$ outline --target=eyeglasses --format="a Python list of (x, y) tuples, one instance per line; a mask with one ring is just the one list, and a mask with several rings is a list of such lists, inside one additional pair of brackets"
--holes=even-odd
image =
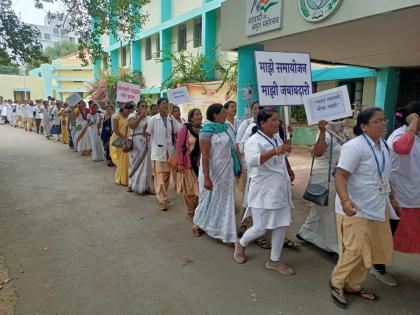
[(373, 121), (371, 121), (372, 123), (379, 124), (384, 123), (388, 123), (389, 119), (388, 121), (388, 118), (380, 118), (378, 119), (377, 119)]

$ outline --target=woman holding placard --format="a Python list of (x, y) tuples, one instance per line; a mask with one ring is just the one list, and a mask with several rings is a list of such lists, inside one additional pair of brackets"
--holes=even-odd
[[(335, 197), (336, 193), (335, 186), (335, 178), (331, 176), (334, 172), (338, 162), (342, 145), (352, 138), (345, 130), (345, 120), (332, 121), (328, 123), (323, 120), (318, 123), (319, 133), (318, 139), (313, 148), (312, 153), (314, 161), (312, 174), (310, 180), (311, 183), (316, 184), (329, 189), (328, 206), (321, 206), (313, 203), (309, 215), (297, 234), (297, 238), (308, 242), (329, 253), (332, 260), (337, 262), (338, 258), (338, 248), (335, 209)], [(329, 174), (330, 172), (330, 182), (328, 182)]]

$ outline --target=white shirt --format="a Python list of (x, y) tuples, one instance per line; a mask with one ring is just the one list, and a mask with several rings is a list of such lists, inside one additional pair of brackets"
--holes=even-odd
[(16, 115), (18, 116), (22, 116), (23, 106), (21, 104), (17, 104), (16, 107)]
[(388, 140), (388, 144), (391, 152), (392, 164), (391, 183), (395, 193), (397, 201), (401, 207), (408, 208), (420, 208), (420, 137), (418, 134), (415, 138), (413, 147), (410, 153), (406, 155), (398, 155), (393, 149), (393, 144), (407, 131), (407, 126), (403, 126), (392, 133)]
[(264, 163), (260, 164), (260, 159), (261, 153), (268, 151), (278, 146), (284, 144), (277, 132), (272, 139), (260, 131), (251, 136), (245, 145), (245, 157), (248, 168), (248, 175), (250, 179), (248, 198), (248, 206), (253, 208), (268, 209), (276, 209), (293, 208), (291, 188), (291, 183), (285, 160), (287, 155), (283, 154), (278, 156), (274, 156)]
[(35, 108), (35, 119), (42, 119), (42, 116), (41, 105), (36, 105)]
[(57, 108), (56, 105), (51, 113), (51, 119), (53, 115), (53, 125), (61, 125), (61, 121), (60, 119), (58, 107)]
[(24, 106), (23, 115), (26, 118), (33, 118), (33, 112), (34, 112), (36, 107), (34, 106), (32, 106), (28, 104), (27, 104)]
[(162, 161), (167, 161), (167, 154), (175, 154), (175, 146), (172, 142), (172, 133), (178, 134), (178, 129), (177, 124), (173, 122), (171, 116), (167, 114), (167, 126), (165, 127), (163, 120), (160, 114), (158, 114), (151, 117), (148, 123), (147, 133), (151, 135), (150, 139), (151, 143), (151, 160)]
[[(371, 143), (373, 149), (378, 159), (380, 170), (383, 169), (382, 180), (385, 184), (389, 184), (391, 172), (391, 158), (383, 140), (381, 138), (380, 147), (373, 142), (370, 138), (366, 136), (367, 142), (362, 135), (349, 141), (342, 146), (338, 167), (352, 174), (348, 180), (347, 186), (349, 197), (361, 210), (357, 211), (355, 216), (377, 221), (384, 221), (386, 208), (391, 209), (390, 218), (398, 218), (393, 210), (389, 200), (389, 194), (380, 194), (379, 190), (381, 183), (381, 178), (378, 173), (378, 169), (373, 152), (367, 141)], [(335, 204), (336, 212), (340, 214), (345, 215), (341, 205), (341, 201), (337, 193)], [(383, 168), (383, 157), (385, 158), (385, 165)]]

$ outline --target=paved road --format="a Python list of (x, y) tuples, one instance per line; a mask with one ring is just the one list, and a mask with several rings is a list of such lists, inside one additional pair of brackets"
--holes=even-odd
[[(172, 193), (173, 207), (166, 213), (160, 212), (153, 196), (142, 197), (127, 193), (124, 188), (113, 184), (113, 170), (100, 163), (95, 163), (68, 150), (64, 145), (2, 125), (0, 129), (0, 252), (10, 270), (11, 283), (18, 296), (14, 314), (255, 314), (342, 314), (331, 301), (328, 288), (329, 275), (333, 266), (323, 254), (308, 245), (297, 251), (285, 249), (283, 258), (296, 269), (297, 275), (290, 279), (263, 268), (268, 252), (254, 247), (248, 249), (249, 261), (244, 265), (236, 265), (232, 259), (232, 249), (207, 237), (193, 238), (190, 234), (190, 224), (185, 218), (181, 199)], [(388, 270), (402, 282), (398, 288), (388, 288), (370, 277), (366, 287), (375, 289), (382, 299), (375, 304), (353, 299), (348, 314), (420, 314), (420, 256), (396, 254), (394, 265)], [(307, 213), (307, 208), (298, 202), (298, 208), (294, 214), (295, 225), (288, 231), (291, 238)]]

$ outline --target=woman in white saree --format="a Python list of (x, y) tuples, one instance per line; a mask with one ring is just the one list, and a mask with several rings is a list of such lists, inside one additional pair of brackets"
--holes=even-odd
[(202, 155), (199, 173), (199, 203), (196, 209), (193, 221), (195, 225), (202, 229), (210, 236), (214, 238), (219, 239), (226, 243), (234, 243), (237, 239), (235, 212), (235, 176), (239, 175), (240, 169), (240, 163), (235, 148), (235, 135), (229, 129), (225, 122), (226, 118), (226, 112), (221, 104), (211, 104), (207, 111), (207, 121), (204, 123), (199, 135), (200, 141), (200, 147)]
[(142, 194), (151, 192), (151, 156), (149, 142), (145, 132), (148, 120), (147, 111), (148, 107), (146, 101), (142, 100), (138, 103), (138, 111), (130, 114), (128, 117), (128, 125), (132, 131), (131, 138), (133, 142), (133, 148), (129, 154), (129, 162), (130, 166), (129, 171), (129, 176), (128, 191)]

